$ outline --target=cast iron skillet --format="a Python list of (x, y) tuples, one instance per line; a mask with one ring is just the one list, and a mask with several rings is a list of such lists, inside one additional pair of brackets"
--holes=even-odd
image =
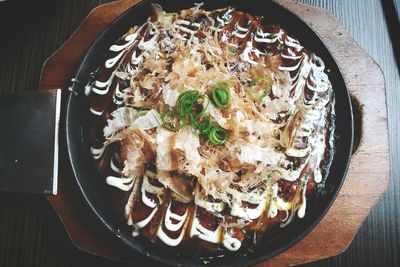
[(87, 133), (86, 121), (89, 110), (88, 104), (83, 93), (84, 86), (90, 78), (92, 72), (98, 68), (104, 61), (104, 54), (109, 47), (133, 25), (141, 25), (152, 13), (151, 2), (159, 3), (168, 12), (177, 11), (194, 6), (195, 1), (164, 0), (144, 0), (123, 13), (105, 29), (90, 47), (78, 68), (72, 87), (72, 92), (69, 97), (67, 105), (66, 126), (66, 136), (70, 162), (78, 185), (89, 209), (101, 222), (107, 230), (107, 234), (113, 235), (133, 250), (163, 264), (193, 266), (201, 265), (206, 260), (210, 264), (220, 266), (239, 266), (255, 264), (273, 256), (285, 250), (300, 240), (313, 229), (326, 213), (334, 200), (344, 180), (347, 171), (353, 144), (353, 117), (351, 104), (348, 92), (342, 76), (334, 59), (317, 34), (298, 17), (278, 4), (271, 1), (209, 0), (205, 2), (204, 9), (211, 10), (231, 6), (254, 15), (263, 16), (266, 23), (277, 24), (288, 30), (290, 34), (299, 39), (300, 43), (313, 51), (323, 59), (329, 72), (329, 77), (335, 91), (336, 106), (335, 132), (335, 150), (332, 163), (326, 183), (326, 190), (308, 205), (306, 215), (304, 219), (294, 221), (288, 226), (269, 233), (254, 252), (228, 255), (222, 258), (208, 259), (187, 259), (174, 255), (157, 245), (140, 236), (135, 238), (131, 236), (131, 231), (124, 220), (118, 215), (104, 188), (105, 179), (98, 173), (91, 158)]

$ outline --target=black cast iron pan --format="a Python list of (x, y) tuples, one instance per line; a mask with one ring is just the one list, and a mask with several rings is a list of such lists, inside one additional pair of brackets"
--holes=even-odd
[(325, 194), (320, 194), (307, 208), (306, 215), (304, 219), (294, 221), (286, 227), (270, 233), (261, 242), (259, 248), (252, 252), (232, 254), (221, 258), (207, 259), (185, 259), (171, 253), (152, 243), (143, 237), (132, 237), (131, 230), (117, 213), (104, 188), (105, 179), (100, 176), (92, 161), (87, 138), (87, 126), (86, 119), (89, 112), (89, 107), (83, 92), (92, 72), (102, 64), (106, 50), (133, 25), (141, 25), (152, 14), (151, 3), (159, 3), (168, 12), (173, 12), (192, 7), (198, 1), (160, 0), (144, 0), (123, 13), (104, 30), (87, 51), (76, 73), (67, 104), (66, 125), (66, 136), (70, 161), (77, 183), (90, 211), (97, 217), (107, 230), (108, 234), (114, 236), (133, 250), (143, 255), (162, 264), (192, 266), (203, 265), (206, 260), (210, 265), (221, 266), (240, 266), (251, 265), (269, 258), (285, 250), (306, 236), (321, 220), (333, 202), (345, 178), (347, 172), (353, 144), (353, 116), (350, 98), (343, 78), (334, 59), (327, 48), (316, 33), (298, 17), (278, 4), (272, 1), (259, 1), (251, 0), (247, 1), (231, 0), (205, 1), (204, 9), (211, 10), (231, 6), (253, 15), (263, 16), (266, 22), (272, 24), (279, 24), (302, 43), (306, 47), (315, 52), (323, 59), (329, 72), (329, 77), (334, 89), (336, 104), (335, 109), (336, 117), (334, 121), (335, 131), (335, 149), (331, 166), (326, 182)]

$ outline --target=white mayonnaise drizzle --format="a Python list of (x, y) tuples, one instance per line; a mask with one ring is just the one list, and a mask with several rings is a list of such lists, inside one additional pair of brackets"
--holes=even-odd
[(157, 205), (157, 203), (152, 199), (147, 196), (146, 191), (144, 186), (142, 184), (141, 190), (142, 202), (147, 206), (151, 208), (155, 208)]
[(307, 184), (310, 176), (306, 175), (304, 176), (303, 176), (301, 180), (302, 180), (303, 185), (302, 186), (302, 198), (301, 203), (300, 205), (297, 213), (299, 218), (304, 218), (306, 210), (306, 202), (307, 204), (306, 193)]
[[(179, 215), (171, 212), (171, 203), (173, 202), (170, 202), (165, 214), (164, 223), (166, 229), (172, 232), (176, 232), (177, 231), (183, 226), (183, 227), (180, 234), (178, 238), (174, 239), (168, 236), (164, 231), (162, 226), (158, 227), (157, 235), (160, 239), (162, 241), (166, 244), (170, 246), (176, 246), (180, 244), (185, 234), (187, 223), (186, 219), (188, 215), (188, 208), (183, 215)], [(177, 220), (179, 222), (177, 223), (173, 223), (171, 219)]]
[(124, 95), (122, 90), (120, 90), (120, 85), (118, 82), (113, 96), (113, 102), (118, 106), (122, 105), (123, 103), (123, 95)]
[(92, 86), (89, 84), (88, 83), (85, 87), (85, 88), (84, 92), (85, 96), (89, 96), (92, 90)]
[(127, 221), (127, 225), (132, 226), (133, 229), (131, 234), (132, 234), (133, 237), (135, 237), (139, 236), (139, 228), (134, 225), (132, 219), (132, 218), (133, 217), (129, 216)]
[(91, 108), (90, 107), (90, 112), (95, 115), (98, 116), (102, 116), (104, 112), (104, 110), (100, 111), (96, 111), (95, 109)]
[(311, 147), (308, 146), (303, 149), (295, 148), (291, 147), (286, 150), (285, 154), (288, 156), (299, 158), (307, 156), (311, 150)]
[[(318, 57), (314, 55), (313, 58), (315, 62), (311, 65), (311, 67), (312, 71), (310, 76), (309, 77), (312, 83), (311, 85), (307, 79), (307, 85), (309, 89), (315, 92), (325, 92), (332, 88), (332, 86), (327, 75), (324, 71), (325, 66), (321, 59)], [(320, 64), (320, 66), (316, 66), (318, 65), (316, 63)]]
[(228, 36), (224, 33), (223, 32), (221, 39), (222, 42), (227, 42), (229, 40)]
[(179, 238), (174, 239), (170, 238), (163, 230), (161, 226), (158, 229), (157, 233), (157, 237), (159, 237), (161, 241), (165, 243), (166, 245), (174, 247), (179, 245), (182, 241), (185, 234), (185, 229), (183, 229), (178, 237)]
[(105, 67), (109, 69), (115, 66), (120, 60), (125, 53), (133, 46), (137, 44), (137, 38), (142, 29), (148, 25), (149, 24), (145, 23), (134, 33), (126, 36), (124, 39), (127, 43), (120, 45), (112, 45), (109, 49), (110, 51), (115, 52), (121, 52), (114, 57), (109, 59), (105, 62)]
[(258, 64), (257, 63), (257, 62), (251, 59), (250, 56), (250, 55), (253, 50), (254, 49), (252, 45), (252, 41), (248, 41), (244, 50), (240, 55), (240, 58), (244, 61), (254, 65)]
[(241, 241), (231, 236), (226, 232), (225, 231), (223, 238), (223, 245), (230, 251), (237, 251), (241, 246)]
[(105, 61), (105, 68), (109, 69), (115, 66), (116, 63), (121, 59), (123, 55), (126, 51), (122, 51), (116, 56)]
[(297, 56), (287, 55), (283, 53), (281, 53), (281, 57), (286, 59), (293, 60), (298, 60), (302, 58), (303, 56), (303, 54)]
[(259, 43), (266, 43), (271, 44), (276, 42), (277, 41), (282, 42), (281, 39), (283, 32), (281, 31), (277, 33), (267, 33), (269, 32), (264, 33), (261, 29), (257, 29), (256, 34), (254, 38), (255, 41)]
[(209, 202), (201, 198), (196, 198), (195, 200), (195, 204), (207, 210), (208, 211), (213, 213), (218, 212), (218, 213), (223, 211), (225, 207), (225, 203), (221, 202)]
[(306, 190), (305, 187), (302, 191), (302, 203), (300, 205), (297, 213), (299, 218), (304, 218), (306, 209)]
[(314, 170), (314, 180), (317, 184), (318, 183), (322, 182), (322, 177), (321, 170), (318, 168)]
[(246, 32), (250, 29), (248, 28), (241, 27), (237, 22), (236, 25), (237, 30), (244, 32)]
[(232, 33), (232, 35), (240, 39), (244, 39), (247, 35), (249, 32), (250, 31), (246, 28), (241, 27), (237, 22), (235, 25), (235, 29)]
[(132, 53), (131, 60), (132, 65), (139, 66), (143, 63), (144, 58), (142, 53), (141, 52), (138, 56), (136, 53), (136, 51), (135, 51)]
[(200, 23), (192, 22), (194, 21), (182, 20), (177, 20), (176, 23), (182, 25), (190, 26), (198, 28), (202, 25)]
[(301, 60), (299, 60), (299, 61), (296, 65), (292, 66), (279, 66), (278, 69), (282, 71), (294, 71), (298, 69), (299, 69), (299, 68), (303, 61)]
[(242, 203), (235, 201), (232, 203), (231, 210), (231, 215), (242, 218), (246, 220), (251, 220), (259, 218), (265, 209), (268, 201), (266, 199), (259, 203), (257, 207), (253, 209), (242, 207)]
[(115, 52), (119, 52), (132, 46), (133, 46), (134, 42), (138, 36), (139, 33), (144, 26), (145, 24), (139, 28), (135, 33), (127, 35), (124, 39), (126, 42), (126, 43), (121, 45), (117, 45), (115, 44), (110, 47), (109, 50)]
[(115, 187), (123, 191), (127, 191), (131, 190), (134, 184), (135, 180), (133, 177), (127, 177), (129, 178), (122, 177), (108, 176), (106, 179), (106, 183), (111, 186)]
[(304, 48), (300, 45), (298, 41), (298, 40), (295, 39), (290, 37), (291, 36), (287, 35), (285, 41), (285, 45), (290, 47), (294, 48), (299, 51)]
[(150, 31), (151, 34), (152, 32), (152, 36), (149, 40), (145, 41), (144, 39), (141, 39), (138, 45), (138, 48), (144, 51), (149, 51), (147, 52), (152, 53), (156, 51), (158, 46), (158, 42), (159, 32), (152, 24), (152, 29), (153, 27), (154, 31)]
[(220, 32), (224, 29), (221, 28), (218, 28), (214, 26), (213, 26), (209, 28), (211, 29), (211, 30), (215, 32)]
[(214, 231), (212, 231), (202, 226), (199, 221), (195, 214), (194, 216), (190, 232), (190, 237), (192, 237), (197, 236), (198, 238), (208, 242), (217, 244), (221, 243), (221, 237), (222, 227), (220, 226)]
[(95, 160), (97, 160), (103, 155), (105, 148), (104, 144), (101, 148), (96, 148), (92, 147), (90, 148), (92, 155)]
[(222, 19), (224, 20), (225, 24), (231, 23), (229, 22), (231, 21), (233, 16), (231, 14), (234, 9), (230, 8), (223, 14)]
[(243, 39), (247, 36), (248, 32), (244, 33), (241, 33), (237, 31), (235, 31), (231, 34), (234, 36), (240, 39)]
[(148, 178), (145, 174), (143, 177), (143, 182), (142, 187), (146, 192), (151, 193), (157, 195), (160, 199), (160, 196), (164, 194), (165, 190), (165, 188), (163, 187), (159, 187), (152, 185), (148, 180)]
[(272, 187), (272, 191), (270, 205), (269, 209), (268, 214), (270, 218), (274, 218), (278, 214), (278, 210), (285, 211), (291, 210), (292, 204), (291, 202), (287, 202), (282, 199), (278, 196), (278, 192), (279, 188), (277, 183), (275, 183)]
[(262, 202), (265, 198), (266, 194), (266, 192), (262, 192), (261, 190), (255, 189), (254, 191), (246, 193), (241, 192), (231, 188), (227, 188), (226, 191), (230, 194), (234, 196), (235, 196), (236, 199), (240, 199), (244, 201), (248, 202), (252, 204), (258, 204)]
[(218, 16), (216, 18), (220, 25), (225, 25), (225, 21), (221, 18)]
[[(304, 53), (304, 58), (300, 61), (301, 63), (301, 68), (299, 65), (298, 78), (298, 79), (294, 89), (295, 93), (293, 97), (292, 98), (294, 101), (298, 99), (303, 93), (304, 91), (304, 87), (311, 68), (311, 65), (307, 62), (309, 62), (309, 56), (305, 54)], [(278, 68), (281, 69), (281, 67)]]
[[(166, 211), (165, 218), (165, 226), (168, 230), (173, 232), (177, 231), (181, 228), (187, 217), (188, 213), (188, 208), (182, 216), (171, 212), (171, 201)], [(179, 222), (175, 224), (174, 224), (171, 219), (177, 220)]]
[(134, 223), (135, 226), (139, 228), (143, 228), (149, 223), (156, 213), (158, 209), (158, 207), (154, 208), (153, 210), (148, 217), (141, 221)]
[(92, 88), (92, 92), (99, 95), (105, 95), (109, 92), (109, 88), (112, 83), (113, 80), (115, 75), (114, 76), (114, 72), (113, 74), (111, 74), (108, 80), (104, 82), (96, 81), (94, 83)]
[[(125, 207), (125, 215), (128, 216), (128, 224), (130, 223), (129, 222), (135, 227), (139, 229), (145, 227), (151, 220), (155, 215), (159, 208), (157, 203), (153, 200), (147, 197), (146, 192), (149, 193), (156, 194), (159, 199), (162, 194), (163, 194), (165, 189), (162, 187), (157, 187), (149, 183), (148, 178), (147, 176), (143, 176), (143, 182), (141, 188), (141, 199), (144, 204), (149, 207), (153, 209), (149, 216), (144, 219), (141, 221), (134, 223), (131, 220), (131, 216), (130, 216), (134, 204), (133, 201), (134, 192), (132, 192)], [(136, 236), (136, 233), (132, 233), (135, 234)]]

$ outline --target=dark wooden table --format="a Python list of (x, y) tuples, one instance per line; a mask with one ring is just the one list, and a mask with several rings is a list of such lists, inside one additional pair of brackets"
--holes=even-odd
[[(381, 0), (300, 0), (302, 2), (326, 8), (336, 15), (360, 45), (376, 60), (383, 70), (386, 78), (386, 95), (388, 108), (392, 172), (392, 180), (390, 188), (368, 217), (348, 249), (341, 255), (309, 264), (311, 266), (400, 266), (400, 193), (399, 189), (400, 177), (400, 92), (399, 62), (400, 62), (399, 20), (400, 0)], [(9, 0), (0, 4), (0, 94), (37, 89), (41, 67), (45, 59), (63, 43), (93, 7), (111, 1), (101, 0), (62, 0), (56, 1), (34, 0)], [(75, 249), (69, 240), (59, 220), (45, 199), (41, 196), (0, 193), (0, 266), (49, 266), (53, 267), (70, 266), (126, 266), (86, 254)]]

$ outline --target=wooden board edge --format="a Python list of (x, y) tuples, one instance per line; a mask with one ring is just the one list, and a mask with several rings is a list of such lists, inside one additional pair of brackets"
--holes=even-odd
[[(91, 27), (91, 22), (97, 19), (104, 20), (104, 14), (109, 14), (106, 18), (107, 22), (103, 27), (93, 28), (95, 30), (85, 37), (89, 39), (89, 42), (85, 43), (85, 48), (82, 54), (82, 56), (92, 43), (107, 25), (110, 23), (122, 13), (132, 6), (141, 1), (139, 0), (119, 0), (113, 2), (107, 3), (93, 8), (66, 41), (53, 53), (46, 59), (42, 66), (39, 85), (39, 90), (52, 89), (47, 87), (43, 87), (43, 80), (47, 74), (47, 69), (57, 64), (53, 64), (57, 62), (59, 55), (63, 55), (64, 51), (68, 50), (70, 45), (78, 41), (81, 37), (78, 33), (85, 30), (86, 27)], [(109, 12), (111, 9), (113, 12)]]
[[(111, 6), (118, 6), (125, 3), (127, 8), (119, 8), (119, 10), (125, 10), (138, 1), (133, 1), (129, 0), (125, 1), (120, 0), (122, 1), (118, 1), (100, 6), (91, 11), (86, 18), (69, 39), (65, 42), (63, 46), (49, 57), (44, 64), (42, 69), (42, 73), (46, 71), (48, 67), (52, 62), (57, 60), (57, 55), (65, 50), (68, 43), (73, 42), (76, 34), (80, 29), (80, 28), (88, 19), (91, 16), (97, 12), (101, 12), (105, 9), (102, 8), (111, 8)], [(328, 16), (332, 17), (333, 19), (337, 21), (337, 19), (327, 11), (323, 9), (294, 2), (285, 0), (278, 0), (280, 1), (274, 0), (279, 3), (281, 2), (285, 2), (290, 4), (301, 5), (305, 6), (311, 9), (317, 9), (319, 10)], [(71, 239), (75, 246), (82, 250), (92, 254), (97, 254), (92, 251), (88, 251), (84, 248), (79, 245), (77, 245), (75, 241)], [(330, 257), (339, 254), (345, 250), (351, 242), (352, 238), (351, 239), (343, 250), (337, 252), (337, 254), (333, 254), (326, 257)], [(386, 180), (386, 189), (388, 188), (390, 175), (388, 175)], [(379, 64), (378, 66), (374, 60), (374, 63), (379, 70), (380, 74), (383, 76), (382, 70), (380, 69)], [(359, 48), (366, 56), (370, 58), (360, 47)], [(354, 157), (357, 158), (357, 151)], [(357, 45), (359, 45), (349, 36)], [(343, 32), (348, 33), (345, 29)], [(41, 85), (42, 83), (42, 75), (41, 76)], [(362, 104), (362, 99), (360, 101)], [(389, 168), (388, 172), (391, 170)], [(383, 190), (382, 194), (385, 192)], [(353, 236), (357, 233), (355, 232)], [(308, 261), (310, 262), (314, 260)], [(387, 133), (387, 127), (386, 130)], [(62, 218), (59, 219), (62, 220)]]

